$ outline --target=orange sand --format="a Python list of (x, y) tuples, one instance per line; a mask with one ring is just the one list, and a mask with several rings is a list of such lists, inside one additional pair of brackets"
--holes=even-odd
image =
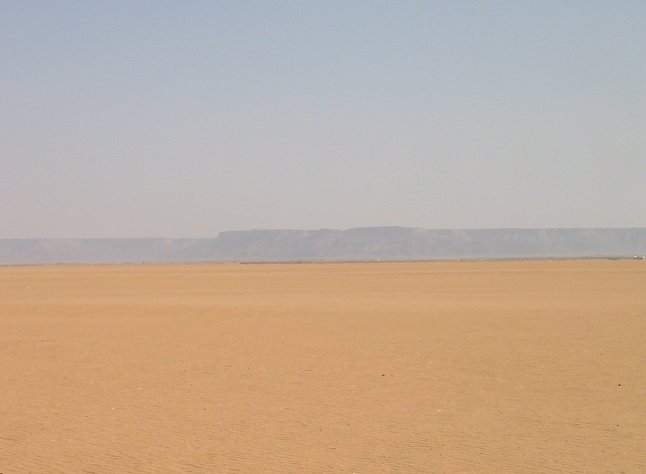
[(546, 261), (268, 265), (84, 266), (0, 267), (0, 472), (6, 474), (33, 472), (362, 472), (646, 472), (646, 264), (642, 261)]

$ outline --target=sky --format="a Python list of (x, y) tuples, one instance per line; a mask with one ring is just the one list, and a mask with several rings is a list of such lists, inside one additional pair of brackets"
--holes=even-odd
[(213, 237), (220, 231), (268, 228), (341, 228), (390, 225), (430, 228), (646, 227), (646, 1), (631, 1), (190, 1), (128, 1), (0, 0), (0, 238), (61, 237)]

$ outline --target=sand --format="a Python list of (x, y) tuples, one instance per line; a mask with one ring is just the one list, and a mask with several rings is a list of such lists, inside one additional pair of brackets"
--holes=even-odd
[(350, 472), (365, 473), (392, 472), (646, 472), (646, 262), (589, 260), (585, 261), (542, 261), (338, 264), (83, 266), (0, 267), (0, 472), (4, 474), (35, 472)]

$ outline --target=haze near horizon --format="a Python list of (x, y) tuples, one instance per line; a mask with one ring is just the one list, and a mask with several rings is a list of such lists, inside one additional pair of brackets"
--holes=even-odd
[(557, 2), (154, 2), (7, 1), (0, 4), (0, 31), (2, 144), (0, 148), (0, 238), (57, 237), (207, 237), (225, 230), (257, 228), (342, 228), (395, 225), (435, 229), (583, 227), (646, 227), (646, 185), (646, 3), (635, 1), (596, 3), (579, 1)]

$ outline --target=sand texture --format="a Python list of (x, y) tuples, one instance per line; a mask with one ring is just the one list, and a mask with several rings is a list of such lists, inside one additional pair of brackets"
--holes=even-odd
[(646, 263), (639, 261), (538, 261), (350, 264), (50, 266), (0, 267), (0, 473), (209, 472), (379, 473), (384, 472), (527, 472), (646, 473)]

